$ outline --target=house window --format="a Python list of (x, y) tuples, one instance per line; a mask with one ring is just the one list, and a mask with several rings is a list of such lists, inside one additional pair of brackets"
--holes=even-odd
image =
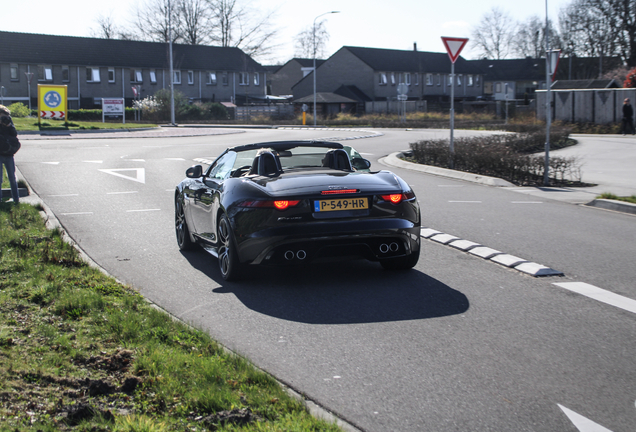
[(437, 86), (440, 86), (441, 84), (441, 74), (437, 74)]
[(426, 76), (426, 85), (431, 86), (433, 85), (433, 75), (429, 73), (427, 73)]
[(405, 73), (404, 76), (404, 82), (405, 84), (410, 86), (411, 84), (411, 74), (409, 73)]
[(463, 76), (464, 75), (461, 74), (457, 75), (457, 84), (458, 86), (462, 86), (462, 82)]
[(390, 75), (391, 83), (391, 85), (395, 85), (396, 84), (396, 80), (395, 73), (392, 72)]
[(115, 68), (111, 68), (113, 67), (109, 68), (108, 69), (108, 79), (109, 83), (115, 83)]
[(188, 78), (188, 83), (189, 85), (193, 85), (194, 83), (194, 73), (193, 71), (189, 71), (187, 72)]
[(452, 85), (452, 81), (453, 81), (451, 76), (449, 75), (445, 75), (445, 79), (447, 84), (447, 86), (451, 86)]
[(208, 72), (207, 75), (207, 84), (212, 85), (216, 85), (217, 83), (217, 81), (216, 72)]
[(258, 86), (260, 81), (260, 77), (258, 72), (255, 72), (253, 78), (253, 82), (255, 86)]
[(415, 73), (417, 74), (414, 74), (415, 80), (415, 85), (418, 86), (419, 84), (419, 74)]
[(387, 85), (387, 77), (386, 73), (382, 72), (380, 72), (378, 76), (379, 76), (379, 85)]
[(475, 76), (475, 84), (476, 86), (480, 86), (480, 75), (476, 75), (478, 76)]
[(13, 81), (19, 81), (18, 65), (16, 64), (11, 64), (10, 67), (10, 79)]
[(62, 81), (65, 82), (69, 82), (70, 80), (70, 71), (69, 66), (65, 65), (63, 65), (62, 68)]
[(53, 80), (52, 67), (49, 65), (38, 65), (38, 81), (51, 81)]
[(134, 83), (141, 83), (143, 82), (142, 71), (140, 70), (131, 69), (130, 72), (130, 81)]
[(223, 72), (222, 77), (222, 84), (225, 86), (227, 86), (229, 83), (228, 73), (227, 72)]
[(473, 75), (467, 75), (467, 86), (473, 86), (474, 84)]
[(86, 81), (89, 82), (100, 82), (100, 72), (99, 68), (95, 68), (87, 67), (86, 70)]
[(176, 84), (181, 84), (181, 71), (179, 70), (174, 70), (173, 73), (173, 83)]
[(157, 83), (156, 70), (153, 69), (149, 71), (150, 78), (150, 82), (151, 84), (155, 84)]
[(249, 73), (245, 72), (240, 72), (239, 75), (239, 85), (249, 85)]
[(501, 93), (502, 91), (502, 87), (501, 82), (497, 82), (495, 85), (495, 93)]

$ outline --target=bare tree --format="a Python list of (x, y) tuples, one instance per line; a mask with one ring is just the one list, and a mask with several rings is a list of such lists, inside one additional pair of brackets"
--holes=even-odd
[(180, 16), (182, 21), (181, 25), (183, 30), (182, 38), (184, 43), (192, 45), (199, 45), (211, 43), (211, 33), (214, 28), (212, 21), (212, 17), (207, 0), (180, 0), (178, 6), (180, 10)]
[(326, 19), (316, 24), (315, 33), (313, 26), (308, 26), (297, 35), (295, 39), (295, 51), (294, 56), (302, 58), (322, 58), (326, 56), (326, 45), (329, 39), (329, 34), (326, 28)]
[(92, 37), (107, 39), (113, 39), (117, 38), (118, 34), (120, 33), (119, 28), (114, 24), (112, 13), (107, 16), (100, 14), (95, 18), (95, 21), (97, 28), (91, 28), (90, 33)]
[(250, 56), (264, 56), (270, 53), (273, 48), (272, 41), (277, 32), (271, 25), (275, 11), (267, 12), (263, 15), (258, 16), (246, 5), (241, 5), (238, 0), (208, 0), (208, 5), (210, 6), (214, 25), (213, 34), (213, 41), (225, 47), (237, 47)]
[(145, 0), (136, 4), (136, 19), (134, 26), (133, 34), (135, 39), (159, 42), (169, 42), (169, 32), (171, 31), (172, 41), (177, 43), (182, 37), (182, 30), (181, 9), (177, 1), (165, 0)]
[[(535, 15), (518, 25), (518, 29), (513, 39), (512, 48), (513, 53), (519, 57), (527, 57), (538, 58), (545, 57), (545, 50), (546, 46), (545, 41), (546, 28), (545, 21)], [(562, 44), (561, 38), (550, 20), (548, 23), (548, 32), (551, 49), (562, 49)]]
[(477, 27), (473, 28), (473, 43), (480, 52), (480, 55), (486, 58), (497, 59), (501, 59), (506, 58), (512, 49), (512, 40), (516, 27), (516, 23), (509, 14), (496, 7), (494, 7), (482, 17), (482, 21)]

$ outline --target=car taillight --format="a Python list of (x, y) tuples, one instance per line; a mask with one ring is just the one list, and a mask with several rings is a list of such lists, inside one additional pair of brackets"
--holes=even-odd
[(300, 200), (256, 200), (252, 201), (244, 201), (238, 205), (241, 207), (254, 208), (275, 208), (279, 210), (284, 210), (290, 207), (297, 206), (300, 202)]
[(385, 201), (389, 202), (393, 204), (398, 204), (403, 201), (406, 200), (410, 200), (414, 198), (415, 198), (415, 194), (411, 191), (404, 193), (393, 194), (381, 195), (380, 197)]
[(394, 204), (398, 204), (399, 203), (403, 200), (403, 194), (399, 194), (381, 195), (381, 198), (385, 201), (390, 202)]

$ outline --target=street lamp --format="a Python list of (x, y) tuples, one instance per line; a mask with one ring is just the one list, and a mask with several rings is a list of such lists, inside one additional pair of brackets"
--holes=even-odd
[(316, 20), (324, 15), (338, 13), (341, 11), (332, 11), (321, 14), (314, 18), (313, 23), (312, 31), (313, 41), (313, 107), (314, 127), (316, 127), (316, 123), (317, 119), (316, 117), (317, 113), (316, 106)]

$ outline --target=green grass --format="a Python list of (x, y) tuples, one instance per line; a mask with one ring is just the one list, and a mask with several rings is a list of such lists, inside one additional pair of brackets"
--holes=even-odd
[(128, 122), (124, 124), (121, 121), (117, 122), (108, 122), (104, 123), (100, 122), (78, 121), (70, 121), (66, 124), (62, 121), (45, 119), (38, 124), (38, 118), (15, 118), (14, 116), (13, 121), (18, 133), (21, 131), (58, 130), (68, 130), (72, 131), (83, 130), (123, 129), (140, 128), (148, 128), (157, 127), (157, 124), (145, 123), (138, 123)]
[(188, 327), (149, 305), (138, 293), (84, 263), (74, 248), (64, 242), (58, 230), (47, 230), (36, 207), (23, 204), (19, 206), (0, 204), (0, 411), (0, 431), (57, 431), (62, 430), (85, 431), (338, 431), (336, 426), (312, 417), (300, 402), (290, 397), (273, 378), (251, 366), (244, 358), (229, 354), (206, 334)]
[(611, 193), (604, 193), (599, 196), (596, 198), (602, 199), (606, 199), (617, 200), (626, 202), (634, 204), (636, 204), (636, 195), (632, 195), (627, 197), (623, 197), (617, 196)]

